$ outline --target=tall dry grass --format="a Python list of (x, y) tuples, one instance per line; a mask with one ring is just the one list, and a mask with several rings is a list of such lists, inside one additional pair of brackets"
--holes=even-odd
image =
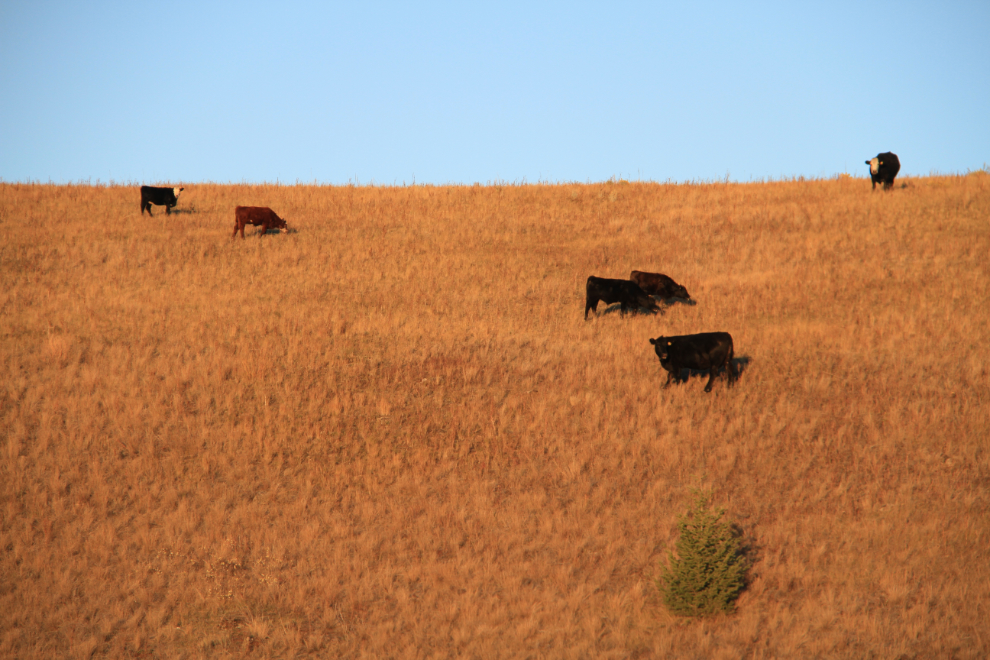
[[(0, 184), (0, 656), (9, 657), (341, 657), (977, 657), (990, 655), (990, 396), (988, 347), (990, 175), (969, 176), (908, 178), (891, 193), (872, 193), (864, 178), (737, 185), (598, 184), (466, 187), (362, 187), (187, 185), (174, 215), (140, 216), (137, 188)], [(653, 582), (695, 488), (707, 489), (743, 531), (755, 561), (736, 615), (707, 621), (675, 620), (661, 606)], [(731, 331), (744, 371), (734, 390), (721, 379), (707, 396), (700, 378), (666, 390), (649, 337), (717, 330)], [(688, 287), (698, 305), (672, 305), (662, 316), (606, 314), (582, 320), (586, 276), (626, 277), (632, 269), (663, 271)], [(269, 206), (289, 221), (290, 233), (230, 240), (235, 204)]]

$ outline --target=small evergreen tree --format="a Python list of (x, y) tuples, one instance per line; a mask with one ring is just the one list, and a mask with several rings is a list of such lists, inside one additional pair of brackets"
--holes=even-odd
[(745, 586), (746, 563), (738, 540), (727, 523), (720, 521), (725, 511), (718, 508), (708, 509), (708, 496), (698, 492), (693, 510), (681, 516), (678, 523), (680, 536), (675, 545), (677, 554), (668, 553), (669, 566), (661, 567), (661, 576), (657, 583), (665, 604), (673, 614), (687, 616), (705, 616), (732, 610), (734, 602)]

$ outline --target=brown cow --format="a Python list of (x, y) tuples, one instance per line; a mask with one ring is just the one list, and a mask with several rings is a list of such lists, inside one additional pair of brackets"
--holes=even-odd
[(249, 207), (239, 206), (235, 208), (235, 227), (231, 238), (236, 238), (238, 230), (244, 239), (244, 230), (246, 225), (262, 226), (257, 234), (260, 238), (271, 228), (287, 229), (286, 221), (280, 218), (270, 209), (266, 207)]
[(692, 299), (685, 288), (677, 283), (671, 278), (664, 274), (645, 272), (635, 270), (631, 272), (630, 280), (637, 283), (647, 294), (659, 297), (665, 299), (675, 297), (687, 300)]

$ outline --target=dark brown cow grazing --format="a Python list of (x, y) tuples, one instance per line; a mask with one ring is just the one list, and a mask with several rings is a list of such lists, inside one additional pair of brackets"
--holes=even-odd
[(271, 228), (287, 229), (286, 221), (280, 218), (270, 209), (266, 207), (247, 207), (239, 206), (235, 208), (235, 227), (231, 238), (236, 238), (238, 230), (244, 239), (244, 230), (246, 225), (262, 226), (257, 235), (262, 236)]
[(647, 294), (659, 297), (664, 299), (676, 297), (686, 300), (690, 300), (691, 298), (685, 287), (676, 283), (673, 279), (663, 274), (638, 271), (631, 271), (630, 280), (637, 283)]

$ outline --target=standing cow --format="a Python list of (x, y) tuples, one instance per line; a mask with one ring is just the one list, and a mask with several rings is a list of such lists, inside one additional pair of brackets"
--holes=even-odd
[(690, 300), (691, 298), (686, 288), (678, 284), (671, 278), (663, 274), (638, 271), (631, 271), (630, 280), (638, 284), (642, 290), (648, 294), (665, 299), (676, 297), (686, 300)]
[(897, 155), (890, 152), (879, 153), (875, 158), (865, 161), (870, 168), (872, 187), (875, 190), (877, 183), (881, 183), (883, 189), (890, 189), (893, 185), (894, 180), (900, 169), (900, 164)]
[(612, 279), (589, 276), (586, 286), (586, 297), (585, 320), (589, 310), (593, 310), (597, 317), (597, 306), (599, 301), (603, 301), (607, 304), (621, 303), (621, 312), (625, 314), (627, 307), (646, 308), (656, 313), (660, 309), (654, 300), (648, 295), (634, 282), (628, 280)]
[(141, 186), (140, 190), (141, 194), (141, 210), (142, 216), (146, 209), (149, 216), (152, 216), (151, 207), (152, 204), (166, 206), (166, 215), (170, 214), (170, 209), (176, 205), (179, 195), (184, 189), (183, 187), (163, 187)]
[(236, 237), (238, 230), (244, 239), (244, 230), (246, 225), (252, 225), (261, 227), (257, 234), (260, 238), (271, 228), (287, 229), (286, 221), (278, 217), (270, 208), (264, 207), (249, 207), (239, 206), (235, 208), (235, 226), (232, 238)]
[(733, 342), (730, 333), (720, 332), (679, 336), (661, 337), (649, 340), (653, 346), (662, 366), (668, 373), (668, 378), (663, 387), (667, 388), (672, 380), (679, 382), (681, 369), (709, 370), (710, 376), (704, 391), (710, 393), (714, 380), (723, 366), (728, 368), (728, 386), (732, 387), (739, 375), (733, 362), (734, 353)]

